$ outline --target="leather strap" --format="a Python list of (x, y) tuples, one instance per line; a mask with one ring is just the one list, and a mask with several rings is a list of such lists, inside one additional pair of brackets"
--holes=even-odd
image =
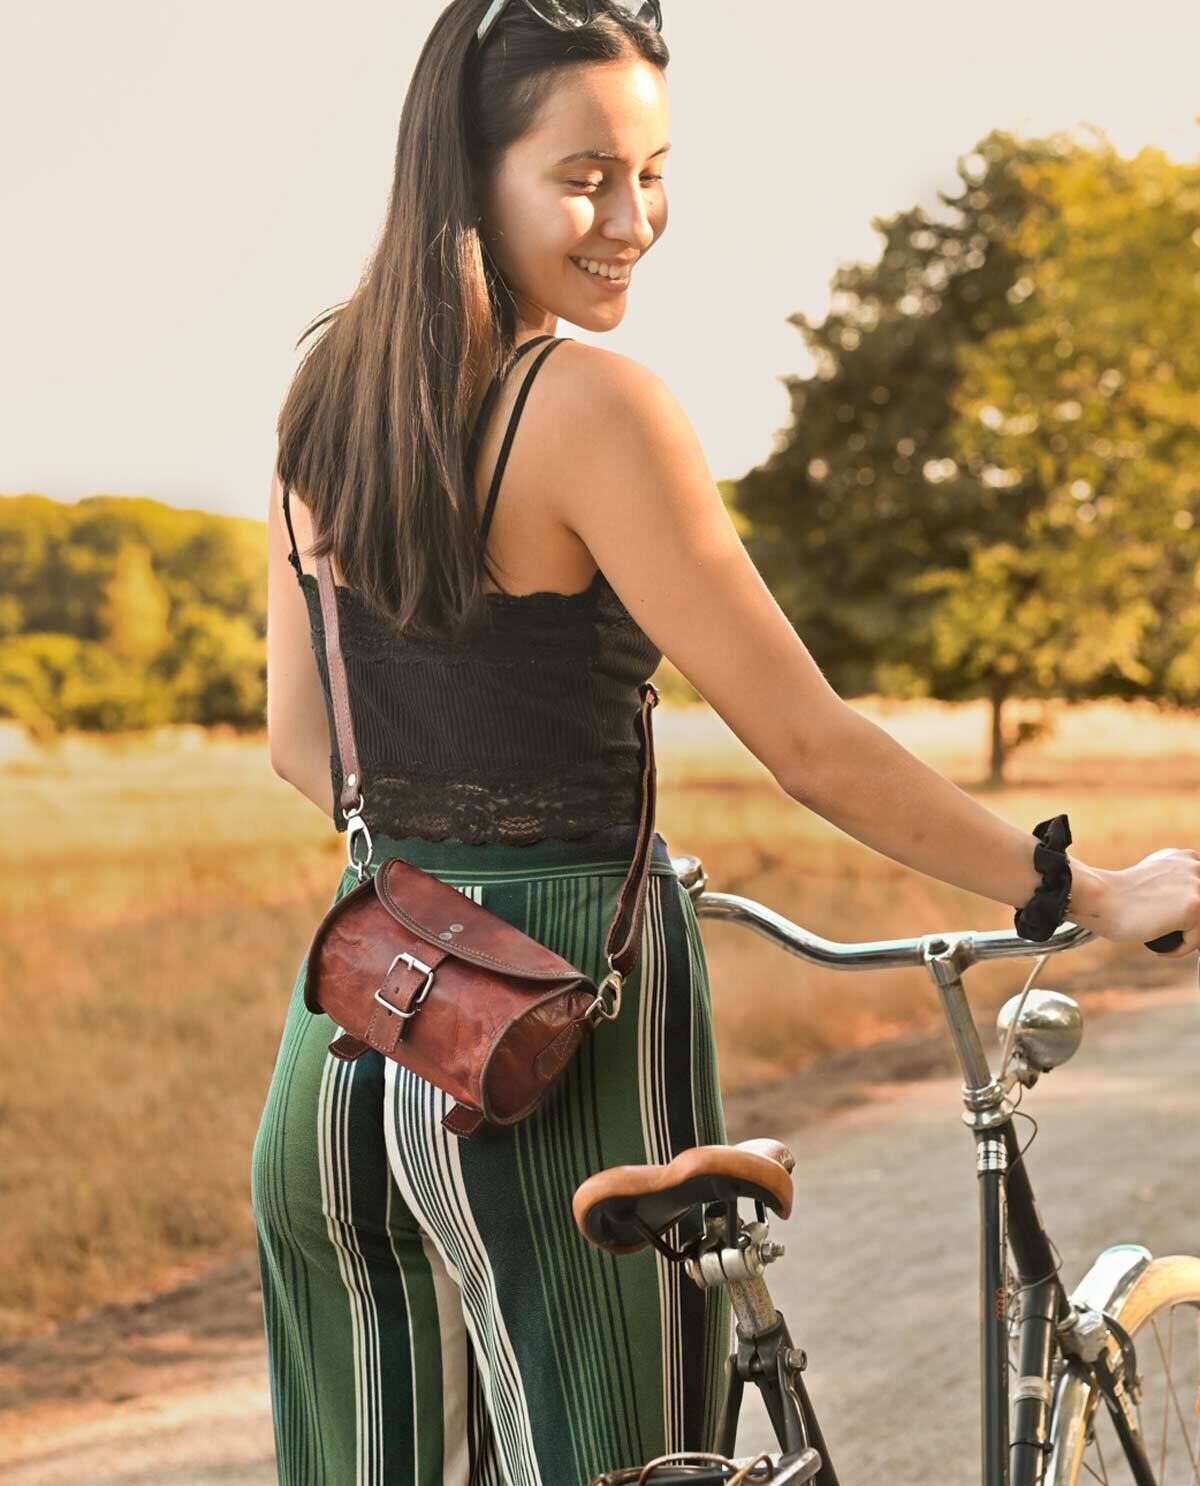
[[(624, 977), (630, 972), (639, 952), (651, 855), (655, 828), (656, 798), (656, 768), (654, 756), (651, 712), (660, 697), (652, 682), (647, 681), (640, 688), (642, 703), (639, 718), (643, 744), (643, 764), (640, 820), (632, 862), (620, 894), (616, 911), (605, 942), (604, 953), (610, 965)], [(623, 939), (620, 932), (623, 924), (625, 928)]]
[(370, 1051), (369, 1046), (361, 1040), (348, 1033), (343, 1033), (328, 1045), (328, 1051), (340, 1060), (347, 1061), (353, 1061)]
[[(643, 749), (641, 812), (633, 856), (604, 945), (606, 961), (624, 978), (631, 970), (639, 953), (655, 826), (656, 794), (656, 773), (650, 712), (660, 699), (655, 684), (646, 680), (639, 688), (642, 700), (639, 719)], [(325, 647), (343, 782), (340, 798), (343, 810), (362, 801), (362, 779), (351, 716), (347, 677), (340, 646), (336, 591), (328, 555), (317, 558), (316, 566), (324, 624)]]
[(461, 1137), (470, 1137), (483, 1123), (483, 1113), (457, 1101), (453, 1106), (442, 1118), (441, 1124), (451, 1133)]
[(342, 783), (340, 802), (343, 812), (357, 805), (361, 798), (361, 775), (349, 702), (348, 686), (341, 646), (336, 590), (329, 555), (322, 555), (316, 559), (318, 586), (322, 611), (326, 654), (337, 743), (342, 767)]

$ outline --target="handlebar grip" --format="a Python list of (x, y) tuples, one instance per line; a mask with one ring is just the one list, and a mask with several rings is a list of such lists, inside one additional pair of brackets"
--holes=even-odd
[(1150, 941), (1145, 941), (1146, 947), (1157, 953), (1168, 953), (1178, 948), (1183, 942), (1183, 931), (1175, 929)]

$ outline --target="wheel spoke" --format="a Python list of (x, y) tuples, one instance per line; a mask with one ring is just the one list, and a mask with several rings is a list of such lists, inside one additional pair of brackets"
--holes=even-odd
[(1107, 1476), (1100, 1476), (1085, 1459), (1082, 1462), (1084, 1469), (1097, 1481), (1102, 1483), (1102, 1486), (1107, 1482)]
[[(1189, 1457), (1192, 1463), (1194, 1476), (1200, 1467), (1200, 1376), (1194, 1380), (1193, 1386), (1195, 1390), (1194, 1411), (1197, 1416), (1196, 1436), (1194, 1445), (1189, 1445)], [(1200, 1308), (1195, 1308), (1195, 1350), (1198, 1363), (1200, 1363)]]
[[(1164, 1364), (1167, 1398), (1164, 1402), (1164, 1433), (1162, 1458), (1165, 1467), (1167, 1405), (1169, 1401), (1179, 1422), (1193, 1482), (1200, 1481), (1200, 1464), (1192, 1450), (1187, 1426), (1179, 1401), (1171, 1368), (1171, 1360), (1173, 1353), (1173, 1338), (1175, 1309), (1172, 1305), (1168, 1330), (1168, 1345), (1165, 1354), (1156, 1320), (1152, 1317), (1152, 1325), (1157, 1345)], [(1160, 1478), (1165, 1477), (1165, 1468), (1160, 1468)]]
[[(1165, 1467), (1167, 1440), (1168, 1414), (1168, 1397), (1164, 1393), (1159, 1465), (1158, 1474), (1160, 1481), (1165, 1479)], [(1169, 1365), (1166, 1361), (1159, 1329), (1157, 1317), (1151, 1317), (1150, 1322), (1159, 1355), (1163, 1361), (1166, 1372), (1169, 1379)]]

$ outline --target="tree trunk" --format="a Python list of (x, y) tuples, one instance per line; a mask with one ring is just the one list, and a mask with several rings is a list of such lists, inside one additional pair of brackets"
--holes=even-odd
[(1002, 724), (1002, 710), (1012, 682), (1009, 677), (994, 673), (989, 680), (989, 690), (992, 709), (991, 714), (991, 742), (989, 786), (1000, 787), (1004, 782), (1004, 768), (1006, 757), (1006, 747)]

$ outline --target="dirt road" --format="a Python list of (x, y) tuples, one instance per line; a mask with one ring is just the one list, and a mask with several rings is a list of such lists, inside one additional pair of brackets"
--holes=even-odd
[[(730, 1138), (769, 1133), (788, 1140), (797, 1156), (795, 1209), (789, 1223), (773, 1225), (788, 1254), (769, 1274), (774, 1298), (810, 1359), (808, 1382), (836, 1466), (847, 1485), (880, 1479), (899, 1485), (978, 1480), (976, 1201), (972, 1139), (959, 1120), (958, 1078), (939, 1072), (915, 1085), (877, 1081), (891, 1053), (805, 1081), (810, 1106), (779, 1120), (780, 1098), (733, 1106)], [(0, 1483), (9, 1486), (264, 1486), (276, 1481), (254, 1269), (249, 1260), (222, 1267), (143, 1306), (108, 1312), (0, 1356)], [(1024, 1107), (1042, 1126), (1027, 1158), (1043, 1214), (1062, 1255), (1064, 1279), (1072, 1286), (1098, 1248), (1113, 1241), (1141, 1241), (1154, 1251), (1200, 1250), (1200, 998), (1190, 958), (1173, 987), (1145, 992), (1089, 1021), (1081, 1052), (1025, 1096)], [(758, 1400), (748, 1398), (738, 1449), (749, 1452), (770, 1442)], [(945, 1035), (911, 1042), (911, 1059), (945, 1070)]]

